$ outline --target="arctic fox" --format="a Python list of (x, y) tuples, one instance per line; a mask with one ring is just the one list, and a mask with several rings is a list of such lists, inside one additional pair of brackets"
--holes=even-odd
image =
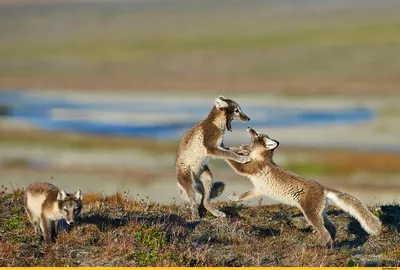
[(245, 163), (251, 161), (250, 157), (237, 154), (225, 148), (223, 144), (223, 139), (225, 128), (232, 132), (231, 122), (233, 120), (250, 121), (249, 117), (243, 113), (240, 107), (235, 101), (220, 96), (214, 100), (214, 105), (211, 111), (207, 117), (192, 128), (182, 138), (178, 149), (175, 166), (179, 189), (181, 197), (190, 201), (191, 217), (194, 221), (200, 218), (200, 212), (204, 212), (204, 208), (212, 213), (215, 217), (225, 217), (225, 213), (218, 210), (210, 203), (210, 199), (216, 197), (222, 193), (224, 186), (223, 182), (213, 182), (212, 174), (208, 166), (208, 159), (211, 157), (234, 160), (240, 163)]
[(232, 160), (226, 159), (228, 163), (237, 173), (247, 176), (253, 184), (254, 188), (238, 196), (229, 196), (230, 201), (240, 201), (256, 197), (260, 195), (265, 195), (284, 203), (298, 207), (302, 212), (310, 224), (317, 230), (321, 237), (321, 244), (324, 246), (333, 247), (333, 242), (336, 235), (336, 227), (328, 218), (325, 212), (328, 198), (333, 201), (336, 205), (351, 215), (359, 221), (364, 230), (370, 234), (374, 235), (379, 233), (381, 224), (378, 218), (371, 213), (358, 199), (349, 194), (325, 187), (316, 182), (283, 169), (276, 165), (273, 161), (273, 150), (278, 147), (279, 143), (271, 139), (265, 134), (258, 133), (254, 130), (248, 127), (248, 132), (251, 138), (250, 144), (232, 148), (230, 150), (243, 154), (247, 154), (254, 160), (249, 163), (245, 164), (238, 163)]
[(57, 221), (64, 218), (66, 222), (71, 225), (75, 222), (81, 211), (82, 205), (82, 193), (79, 189), (73, 195), (66, 192), (49, 183), (43, 182), (45, 183), (33, 183), (27, 188), (24, 194), (24, 204), (27, 215), (34, 228), (36, 234), (39, 235), (41, 231), (46, 242), (47, 243), (55, 242)]

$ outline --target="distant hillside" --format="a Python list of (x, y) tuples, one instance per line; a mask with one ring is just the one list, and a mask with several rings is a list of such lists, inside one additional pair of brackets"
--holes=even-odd
[(47, 89), (122, 89), (130, 91), (157, 90), (173, 90), (180, 91), (197, 90), (206, 91), (253, 92), (266, 91), (282, 94), (345, 93), (398, 93), (400, 66), (395, 56), (400, 54), (400, 2), (391, 0), (316, 1), (312, 0), (288, 1), (175, 0), (90, 1), (42, 0), (38, 1), (18, 0), (0, 1), (0, 88)]

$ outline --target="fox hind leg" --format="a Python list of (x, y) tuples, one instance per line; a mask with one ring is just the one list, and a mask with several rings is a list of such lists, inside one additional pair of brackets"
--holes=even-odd
[(326, 206), (323, 212), (324, 225), (325, 227), (329, 232), (331, 236), (332, 240), (334, 240), (336, 236), (336, 226), (331, 222), (327, 216), (326, 211), (328, 204), (326, 200), (325, 203)]
[(325, 213), (323, 215), (324, 222), (324, 226), (328, 231), (333, 241), (335, 239), (336, 235), (336, 226), (330, 221)]
[[(191, 214), (191, 220), (199, 220), (200, 218), (199, 209), (199, 205), (196, 200), (197, 196), (196, 191), (194, 188), (194, 182), (192, 176), (189, 172), (184, 172), (186, 173), (178, 173), (177, 178), (178, 178), (178, 182), (182, 195), (186, 194), (189, 201), (190, 208)], [(183, 197), (187, 197), (185, 196), (180, 196)]]
[(204, 193), (203, 200), (203, 204), (206, 210), (210, 211), (214, 216), (219, 217), (226, 217), (226, 214), (218, 210), (210, 203), (211, 193), (213, 185), (213, 179), (212, 174), (209, 168), (205, 167), (203, 171), (201, 173), (199, 177), (200, 180), (203, 185)]
[(40, 235), (40, 231), (39, 220), (38, 218), (31, 214), (30, 210), (26, 209), (26, 212), (29, 220), (34, 228), (35, 235)]
[(317, 206), (310, 203), (305, 207), (303, 207), (303, 213), (308, 222), (316, 229), (319, 234), (321, 238), (321, 245), (329, 248), (333, 248), (334, 242), (333, 244), (333, 239), (331, 236), (332, 232), (327, 229), (325, 225), (325, 220), (328, 220), (328, 227), (331, 228), (330, 225), (333, 225), (329, 220), (324, 218), (324, 214), (323, 212), (325, 207), (322, 205)]

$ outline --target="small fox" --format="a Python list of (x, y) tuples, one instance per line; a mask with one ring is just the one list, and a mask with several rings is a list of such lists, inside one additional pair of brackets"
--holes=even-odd
[(58, 220), (63, 219), (70, 225), (74, 224), (81, 211), (82, 205), (82, 192), (78, 189), (73, 195), (69, 194), (62, 190), (60, 190), (55, 186), (49, 183), (44, 182), (42, 183), (34, 183), (28, 186), (24, 194), (24, 206), (28, 217), (34, 228), (36, 235), (39, 235), (41, 230), (45, 242), (49, 244), (55, 241)]
[(211, 205), (210, 200), (220, 195), (226, 185), (222, 182), (213, 182), (212, 174), (208, 166), (208, 161), (209, 157), (228, 159), (241, 163), (245, 163), (251, 161), (250, 157), (237, 154), (225, 148), (223, 144), (223, 137), (226, 129), (232, 132), (231, 120), (240, 120), (244, 122), (251, 120), (247, 115), (243, 113), (240, 107), (235, 101), (220, 96), (214, 99), (214, 105), (207, 117), (192, 128), (183, 136), (180, 142), (176, 158), (175, 168), (181, 197), (190, 202), (191, 216), (193, 220), (198, 220), (205, 210), (204, 208), (212, 213), (215, 217), (226, 217), (225, 213), (221, 212)]
[(335, 204), (358, 220), (365, 231), (372, 235), (379, 234), (381, 223), (378, 218), (371, 213), (358, 199), (349, 194), (325, 187), (318, 183), (283, 169), (276, 165), (273, 160), (273, 151), (279, 146), (279, 142), (271, 139), (265, 134), (258, 133), (254, 130), (248, 127), (248, 132), (251, 138), (250, 144), (232, 147), (231, 150), (241, 154), (248, 155), (253, 158), (252, 162), (245, 164), (238, 163), (232, 160), (225, 160), (236, 172), (249, 178), (253, 184), (254, 188), (238, 196), (228, 196), (231, 201), (241, 201), (256, 197), (260, 195), (265, 195), (284, 203), (298, 207), (302, 212), (308, 221), (317, 231), (321, 238), (321, 245), (333, 248), (336, 231), (336, 227), (328, 218), (326, 214), (327, 199), (332, 200)]

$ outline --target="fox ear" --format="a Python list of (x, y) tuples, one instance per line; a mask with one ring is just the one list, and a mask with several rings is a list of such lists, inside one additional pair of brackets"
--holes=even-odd
[(219, 96), (218, 98), (216, 98), (214, 99), (214, 103), (217, 108), (217, 109), (221, 109), (226, 108), (228, 107), (228, 103), (220, 98)]
[(57, 200), (61, 200), (61, 201), (66, 199), (67, 195), (65, 191), (64, 190), (60, 190), (58, 193), (57, 198)]
[(278, 142), (265, 137), (266, 138), (263, 138), (267, 149), (269, 150), (273, 150), (274, 149), (278, 146)]
[(78, 189), (74, 195), (75, 198), (79, 200), (82, 200), (83, 198), (81, 190)]
[(222, 100), (226, 100), (226, 98), (224, 96), (220, 95), (217, 97)]

